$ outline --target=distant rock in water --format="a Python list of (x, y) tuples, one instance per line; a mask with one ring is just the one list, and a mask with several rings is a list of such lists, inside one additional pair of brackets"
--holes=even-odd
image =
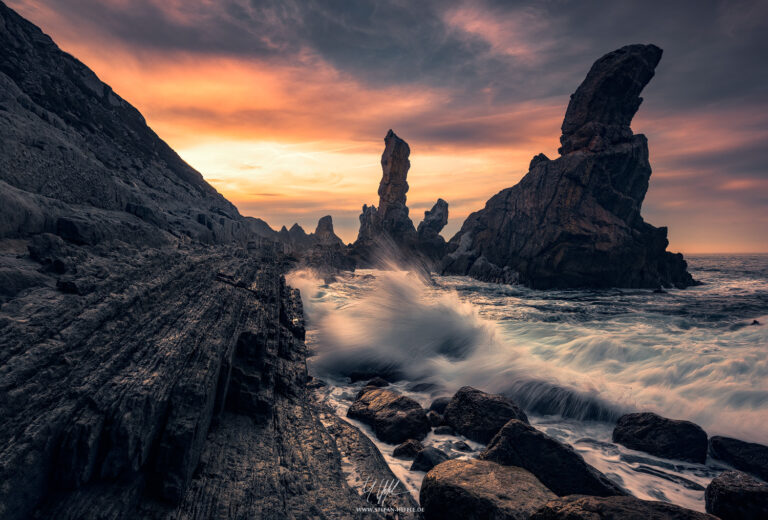
[(639, 94), (652, 77), (663, 51), (654, 45), (630, 45), (605, 55), (594, 64), (584, 81), (571, 98), (562, 127), (560, 157), (552, 161), (541, 153), (532, 159), (529, 171), (517, 185), (499, 192), (487, 202), (485, 208), (470, 215), (448, 245), (448, 253), (441, 264), (443, 273), (467, 275), (491, 281), (519, 281), (533, 288), (614, 287), (656, 288), (673, 286), (682, 288), (696, 283), (690, 275), (682, 255), (667, 252), (667, 229), (654, 227), (644, 222), (640, 212), (651, 174), (646, 136), (633, 134), (629, 125), (642, 100)]
[(421, 251), (427, 256), (434, 260), (439, 260), (445, 254), (446, 243), (445, 239), (439, 234), (448, 222), (448, 203), (440, 197), (430, 211), (425, 211), (424, 219), (419, 225), (417, 229), (419, 243)]
[(381, 162), (383, 173), (378, 190), (379, 207), (363, 205), (358, 236), (351, 249), (351, 254), (363, 265), (370, 265), (376, 263), (378, 255), (394, 256), (401, 259), (410, 260), (420, 257), (437, 261), (443, 254), (446, 242), (439, 234), (447, 221), (447, 203), (440, 198), (431, 211), (425, 212), (425, 220), (420, 224), (418, 232), (409, 216), (409, 210), (406, 204), (406, 195), (408, 191), (407, 175), (410, 167), (410, 146), (390, 129), (385, 137), (385, 149), (382, 155)]
[(317, 225), (314, 235), (315, 239), (320, 243), (326, 245), (331, 245), (336, 244), (343, 245), (343, 241), (335, 234), (333, 224), (332, 218), (329, 214), (320, 218)]
[(329, 214), (319, 219), (315, 232), (308, 234), (297, 223), (288, 231), (284, 225), (278, 234), (278, 238), (283, 244), (286, 253), (291, 254), (298, 261), (301, 266), (310, 267), (320, 274), (329, 278), (334, 276), (339, 271), (355, 270), (355, 260), (349, 256), (348, 248), (334, 231), (332, 218)]

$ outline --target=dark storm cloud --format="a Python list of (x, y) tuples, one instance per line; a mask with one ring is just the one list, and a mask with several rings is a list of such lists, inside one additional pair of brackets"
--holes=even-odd
[[(602, 54), (628, 43), (653, 42), (666, 50), (655, 81), (648, 87), (647, 96), (656, 95), (655, 106), (703, 106), (714, 103), (736, 103), (751, 100), (765, 101), (768, 67), (761, 65), (768, 52), (768, 2), (715, 0), (619, 2), (594, 1), (494, 2), (489, 3), (426, 0), (417, 2), (364, 0), (350, 2), (328, 1), (262, 1), (230, 0), (206, 3), (185, 2), (177, 4), (152, 0), (113, 3), (94, 0), (62, 0), (56, 6), (70, 16), (135, 47), (294, 60), (303, 52), (312, 52), (360, 80), (378, 84), (422, 84), (454, 88), (457, 100), (468, 101), (481, 89), (493, 89), (495, 103), (570, 94), (593, 61)], [(504, 40), (518, 40), (529, 49), (531, 55), (504, 51)], [(474, 23), (476, 31), (466, 31), (461, 21)], [(501, 39), (501, 48), (494, 45), (493, 38)], [(496, 21), (498, 27), (482, 26)], [(482, 15), (479, 20), (471, 17), (472, 13)]]

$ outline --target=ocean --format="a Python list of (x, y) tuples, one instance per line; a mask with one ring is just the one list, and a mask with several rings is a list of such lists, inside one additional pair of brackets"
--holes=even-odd
[[(449, 395), (464, 385), (507, 395), (523, 407), (536, 427), (574, 447), (587, 461), (640, 498), (665, 501), (704, 511), (704, 486), (724, 468), (715, 460), (703, 465), (661, 459), (611, 443), (612, 425), (621, 414), (631, 411), (652, 411), (671, 418), (694, 421), (711, 435), (725, 435), (768, 445), (768, 255), (709, 255), (687, 257), (692, 275), (704, 284), (683, 290), (671, 289), (663, 293), (637, 289), (538, 291), (516, 286), (490, 284), (463, 277), (441, 277), (393, 267), (387, 270), (359, 270), (326, 283), (307, 270), (290, 273), (288, 282), (301, 290), (307, 321), (310, 373), (328, 383), (321, 393), (342, 417), (362, 382), (351, 383), (349, 378), (380, 374), (398, 381), (392, 386), (427, 406), (435, 397)], [(397, 475), (416, 496), (423, 473), (408, 471), (410, 463), (391, 458), (393, 446), (378, 442), (366, 426), (351, 420), (374, 440)], [(451, 450), (452, 436), (431, 434), (425, 442), (462, 457), (475, 455)]]

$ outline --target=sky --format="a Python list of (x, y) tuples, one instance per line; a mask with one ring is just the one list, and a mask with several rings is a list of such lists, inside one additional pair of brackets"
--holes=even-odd
[(655, 43), (665, 51), (631, 127), (648, 137), (653, 174), (642, 212), (647, 223), (669, 227), (670, 249), (690, 254), (713, 252), (768, 252), (768, 4), (763, 1), (590, 1), (541, 0), (536, 2), (427, 0), (294, 1), (208, 0), (6, 0), (8, 5), (38, 25), (66, 51), (80, 59), (145, 116), (150, 126), (244, 214), (264, 218), (276, 229), (297, 222), (310, 232), (322, 215), (332, 214), (337, 233), (347, 242), (356, 238), (362, 204), (376, 204), (384, 137), (390, 127), (411, 146), (408, 203), (415, 225), (440, 196), (449, 202), (449, 222), (442, 234), (449, 239), (470, 212), (481, 209), (490, 196), (520, 181), (532, 157), (541, 152), (556, 158), (561, 125), (569, 97), (597, 58), (628, 43)]

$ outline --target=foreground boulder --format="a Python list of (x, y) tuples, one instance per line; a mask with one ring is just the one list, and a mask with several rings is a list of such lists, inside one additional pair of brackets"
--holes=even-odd
[(633, 287), (656, 288), (660, 286), (684, 287), (694, 284), (682, 255), (667, 252), (667, 227), (656, 228), (645, 222), (641, 215), (641, 207), (648, 188), (651, 171), (646, 136), (632, 134), (630, 123), (642, 100), (640, 93), (653, 76), (663, 50), (653, 45), (630, 45), (609, 53), (595, 62), (584, 81), (571, 97), (562, 126), (560, 157), (552, 161), (541, 153), (532, 159), (528, 172), (518, 184), (500, 192), (487, 201), (485, 208), (471, 214), (448, 244), (448, 252), (442, 263), (442, 273), (468, 275), (488, 281), (512, 282), (517, 280), (533, 288), (600, 287)]
[(626, 447), (661, 457), (699, 463), (705, 463), (707, 454), (707, 436), (702, 428), (691, 422), (665, 418), (653, 413), (647, 412), (622, 415), (613, 431), (613, 441)]
[(706, 510), (724, 520), (737, 520), (760, 519), (768, 518), (768, 485), (760, 482), (744, 473), (735, 471), (727, 471), (715, 478), (707, 487), (705, 493)]
[(570, 496), (548, 502), (545, 506), (530, 516), (531, 520), (699, 520), (717, 520), (713, 516), (687, 509), (667, 503), (641, 500), (631, 496), (611, 497)]
[(412, 471), (422, 471), (426, 472), (430, 470), (435, 466), (450, 459), (448, 455), (443, 451), (433, 447), (427, 447), (417, 453), (410, 469)]
[(754, 475), (763, 480), (768, 481), (768, 446), (755, 443), (751, 443), (731, 438), (718, 436), (710, 437), (709, 444), (710, 454), (715, 458), (723, 461), (740, 470)]
[(526, 519), (541, 507), (556, 496), (530, 473), (522, 468), (498, 465), (491, 461), (471, 460), (451, 460), (436, 466), (424, 476), (420, 492), (420, 503), (424, 510), (425, 520), (479, 520), (483, 519), (506, 520), (518, 520)]
[(502, 465), (517, 466), (529, 471), (539, 479), (542, 483), (559, 496), (578, 494), (597, 496), (626, 495), (621, 488), (609, 480), (600, 472), (585, 462), (582, 456), (572, 448), (548, 436), (529, 425), (518, 420), (510, 420), (491, 441), (486, 450), (479, 457)]
[(424, 447), (420, 441), (413, 439), (409, 439), (395, 447), (393, 451), (393, 457), (401, 459), (414, 459), (418, 453), (424, 449)]
[(409, 439), (423, 439), (431, 428), (425, 412), (421, 406), (414, 400), (390, 390), (374, 387), (365, 387), (348, 410), (347, 416), (353, 418), (370, 425), (379, 439), (387, 443), (396, 444), (403, 442)]
[(515, 403), (503, 395), (487, 393), (465, 385), (453, 397), (445, 409), (444, 416), (445, 423), (450, 426), (457, 432), (476, 442), (487, 444), (510, 419), (517, 419), (528, 424), (528, 419), (524, 411), (518, 407)]

